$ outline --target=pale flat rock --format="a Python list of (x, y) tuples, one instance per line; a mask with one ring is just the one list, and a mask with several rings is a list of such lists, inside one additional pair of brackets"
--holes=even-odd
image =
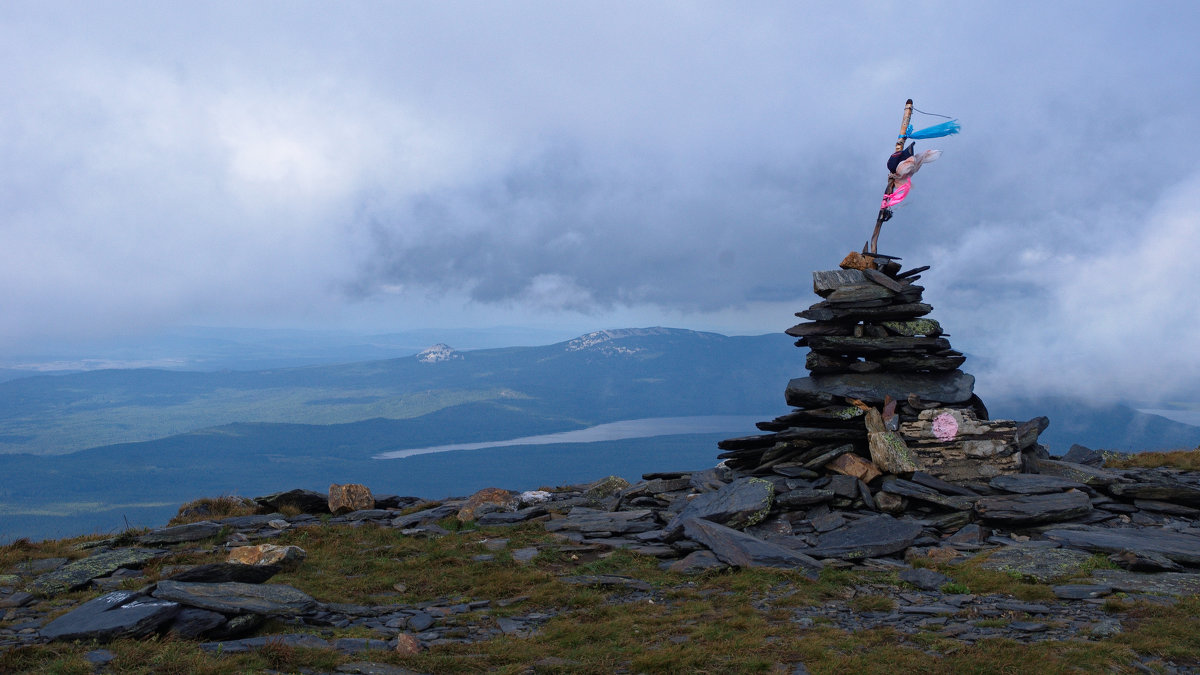
[(93, 579), (109, 575), (121, 568), (140, 568), (148, 561), (167, 552), (159, 549), (123, 548), (97, 553), (91, 556), (71, 562), (34, 580), (31, 584), (32, 589), (44, 595), (55, 595), (85, 586)]
[(1200, 574), (1168, 572), (1151, 574), (1140, 573), (1123, 570), (1100, 569), (1093, 572), (1093, 578), (1105, 585), (1111, 586), (1115, 591), (1180, 596), (1200, 594)]
[(1111, 528), (1089, 527), (1076, 529), (1052, 529), (1043, 533), (1047, 538), (1061, 542), (1067, 545), (1088, 550), (1117, 553), (1127, 550), (1158, 554), (1176, 562), (1194, 566), (1200, 565), (1200, 537), (1173, 531), (1151, 528)]
[(1091, 554), (1071, 548), (1056, 548), (1040, 545), (1014, 545), (994, 551), (980, 566), (985, 569), (1017, 574), (1024, 578), (1028, 578), (1044, 583), (1068, 577), (1079, 572), (1092, 558)]

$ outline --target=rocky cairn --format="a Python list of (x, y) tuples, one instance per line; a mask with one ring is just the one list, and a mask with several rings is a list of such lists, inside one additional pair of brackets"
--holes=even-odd
[(784, 399), (795, 411), (756, 426), (768, 434), (723, 440), (718, 446), (726, 451), (719, 456), (730, 468), (754, 474), (813, 479), (823, 470), (852, 475), (870, 482), (881, 474), (903, 474), (920, 471), (946, 481), (977, 481), (1023, 471), (1028, 453), (1038, 453), (1037, 438), (1049, 423), (1045, 417), (1022, 423), (989, 419), (986, 407), (974, 392), (974, 377), (960, 369), (966, 356), (953, 349), (939, 322), (928, 316), (934, 308), (922, 301), (923, 287), (915, 284), (927, 266), (901, 273), (899, 263), (892, 262), (878, 270), (868, 267), (813, 272), (813, 289), (822, 300), (796, 315), (807, 320), (785, 331), (808, 349), (806, 365), (810, 375), (790, 381)]

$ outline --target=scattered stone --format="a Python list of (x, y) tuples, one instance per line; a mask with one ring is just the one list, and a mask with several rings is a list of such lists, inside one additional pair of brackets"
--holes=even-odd
[(951, 578), (934, 570), (923, 568), (912, 568), (910, 569), (901, 570), (898, 574), (900, 580), (908, 583), (920, 589), (930, 591), (938, 590), (944, 585), (951, 582)]
[(675, 537), (682, 533), (684, 522), (692, 518), (700, 518), (737, 529), (741, 529), (761, 522), (770, 511), (774, 492), (773, 483), (759, 478), (748, 477), (735, 480), (715, 492), (701, 494), (690, 500), (665, 529), (667, 537)]
[(815, 580), (823, 567), (821, 563), (806, 554), (764, 541), (739, 531), (702, 519), (693, 518), (686, 521), (683, 526), (688, 538), (706, 545), (721, 562), (737, 567), (772, 567), (796, 570)]
[(244, 565), (255, 566), (273, 566), (284, 571), (293, 570), (300, 566), (307, 555), (303, 549), (295, 545), (283, 546), (271, 544), (260, 544), (262, 545), (237, 547), (230, 550), (228, 562)]
[(1052, 529), (1043, 533), (1047, 538), (1061, 542), (1065, 545), (1092, 551), (1118, 553), (1128, 550), (1160, 555), (1178, 563), (1200, 567), (1200, 536), (1152, 528), (1102, 528), (1093, 526), (1074, 529)]

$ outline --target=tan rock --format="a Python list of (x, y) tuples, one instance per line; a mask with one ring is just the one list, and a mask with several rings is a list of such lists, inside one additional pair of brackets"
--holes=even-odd
[(241, 564), (261, 566), (268, 565), (279, 565), (284, 571), (296, 569), (306, 557), (306, 553), (302, 548), (293, 545), (285, 546), (270, 544), (260, 544), (262, 545), (236, 547), (230, 550), (228, 562)]
[(421, 646), (419, 641), (414, 635), (407, 633), (401, 633), (396, 638), (397, 642), (395, 652), (401, 655), (409, 656), (418, 654), (421, 650)]
[(329, 510), (335, 515), (339, 515), (355, 511), (374, 509), (374, 500), (370, 491), (366, 486), (359, 484), (331, 484), (329, 488), (328, 499)]
[(869, 448), (872, 461), (883, 473), (901, 474), (914, 472), (919, 469), (915, 456), (909, 449), (902, 436), (898, 432), (885, 431), (883, 432), (869, 432), (868, 437)]
[(855, 269), (859, 270), (874, 269), (876, 266), (872, 259), (857, 252), (850, 252), (839, 265), (842, 269)]
[(494, 504), (506, 509), (512, 504), (516, 495), (512, 492), (498, 488), (484, 488), (471, 496), (457, 514), (457, 519), (461, 522), (467, 522), (476, 520), (476, 510), (487, 504)]
[(842, 454), (831, 462), (825, 465), (825, 468), (839, 473), (857, 478), (865, 483), (869, 483), (882, 474), (874, 464), (853, 453)]

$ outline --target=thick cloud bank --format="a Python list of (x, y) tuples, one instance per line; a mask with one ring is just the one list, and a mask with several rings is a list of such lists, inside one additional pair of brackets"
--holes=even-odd
[[(1076, 391), (1087, 386), (1120, 387), (1144, 397), (1197, 389), (1200, 353), (1188, 348), (1200, 311), (1196, 285), (1200, 84), (1199, 16), (1190, 3), (927, 4), (798, 6), (794, 3), (579, 5), (534, 3), (297, 5), (290, 3), (171, 5), (8, 4), (0, 10), (0, 153), (0, 348), (17, 352), (48, 338), (113, 333), (190, 323), (371, 328), (571, 322), (597, 329), (638, 322), (751, 333), (779, 330), (811, 299), (809, 271), (832, 266), (869, 235), (903, 101), (962, 120), (962, 135), (917, 144), (946, 154), (915, 177), (912, 196), (885, 228), (880, 250), (935, 267), (925, 280), (938, 315), (994, 375), (997, 388)], [(942, 119), (917, 115), (919, 127)]]

